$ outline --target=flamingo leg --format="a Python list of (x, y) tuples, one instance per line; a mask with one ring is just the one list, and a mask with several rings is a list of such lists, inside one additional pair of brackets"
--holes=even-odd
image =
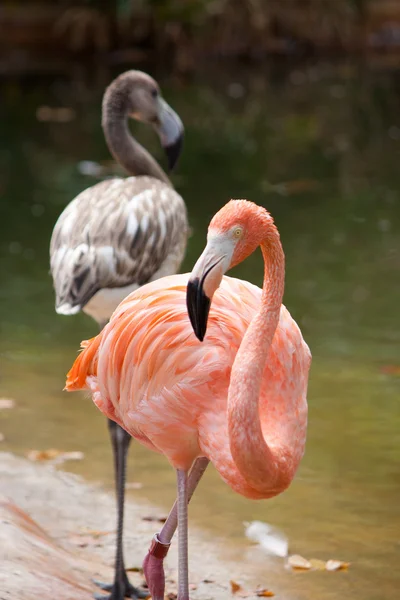
[(134, 599), (145, 598), (148, 596), (148, 592), (134, 587), (130, 583), (125, 570), (123, 552), (124, 502), (127, 454), (131, 439), (130, 435), (114, 421), (108, 419), (108, 426), (113, 450), (115, 478), (117, 502), (117, 537), (115, 563), (115, 571), (114, 582), (111, 584), (103, 583), (96, 580), (94, 583), (104, 590), (111, 593), (108, 595), (94, 594), (95, 600), (122, 600), (126, 597)]
[[(188, 503), (189, 503), (197, 486), (205, 471), (209, 463), (209, 459), (204, 457), (196, 459), (190, 472), (188, 478)], [(175, 501), (173, 506), (164, 525), (159, 534), (157, 534), (158, 540), (163, 543), (170, 543), (175, 532), (178, 524), (177, 501)]]
[[(166, 521), (160, 532), (154, 536), (151, 546), (143, 562), (143, 570), (152, 600), (163, 600), (165, 588), (165, 577), (163, 565), (163, 561), (169, 549), (172, 538), (176, 530), (178, 522), (178, 510), (177, 501), (175, 501)], [(188, 480), (188, 502), (189, 502), (209, 463), (208, 458), (202, 457), (196, 460), (190, 472)]]
[(178, 523), (178, 600), (189, 600), (188, 562), (188, 476), (187, 471), (177, 469), (177, 483)]

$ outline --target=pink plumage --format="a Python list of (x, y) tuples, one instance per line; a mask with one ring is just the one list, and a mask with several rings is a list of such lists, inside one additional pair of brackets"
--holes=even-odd
[[(150, 448), (164, 454), (175, 470), (187, 472), (197, 457), (206, 457), (213, 463), (223, 479), (238, 493), (251, 498), (268, 498), (281, 492), (291, 483), (304, 452), (307, 423), (307, 386), (311, 355), (298, 326), (281, 303), (284, 283), (284, 257), (277, 229), (266, 210), (246, 201), (230, 201), (214, 218), (210, 225), (207, 246), (191, 274), (169, 276), (141, 287), (126, 298), (115, 311), (109, 323), (97, 337), (85, 343), (68, 376), (67, 390), (90, 388), (95, 403), (102, 412), (119, 423), (136, 439)], [(263, 290), (245, 281), (222, 275), (226, 270), (249, 255), (257, 246), (261, 246), (265, 265)], [(188, 317), (187, 302), (195, 330), (201, 319), (201, 302), (212, 306), (205, 316), (207, 331), (203, 343), (197, 339)], [(186, 296), (188, 284), (196, 286), (190, 300)]]

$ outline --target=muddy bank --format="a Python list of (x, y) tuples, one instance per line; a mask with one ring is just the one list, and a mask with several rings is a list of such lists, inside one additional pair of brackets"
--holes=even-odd
[[(0, 454), (0, 598), (24, 600), (89, 600), (95, 588), (90, 581), (92, 577), (107, 580), (111, 579), (115, 539), (115, 509), (113, 496), (95, 485), (90, 485), (74, 475), (60, 471), (53, 466), (36, 464), (7, 453)], [(231, 595), (229, 581), (238, 567), (220, 560), (223, 553), (223, 540), (214, 540), (210, 544), (201, 532), (190, 530), (190, 579), (192, 586), (191, 596), (192, 600), (221, 599)], [(127, 567), (140, 567), (153, 533), (159, 529), (159, 523), (142, 520), (146, 515), (161, 516), (160, 509), (146, 504), (127, 502), (125, 546)], [(177, 548), (174, 543), (166, 562), (167, 593), (176, 591)], [(129, 577), (134, 584), (143, 583), (141, 573), (130, 572)]]

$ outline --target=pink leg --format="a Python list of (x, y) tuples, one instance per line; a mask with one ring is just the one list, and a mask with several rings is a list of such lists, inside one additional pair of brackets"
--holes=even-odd
[[(172, 538), (176, 530), (178, 519), (177, 501), (176, 500), (161, 531), (153, 537), (152, 543), (143, 563), (144, 574), (148, 585), (152, 600), (164, 600), (165, 578), (163, 565), (163, 561), (168, 552)], [(209, 463), (207, 458), (203, 457), (196, 460), (190, 472), (188, 480), (188, 502), (189, 502), (197, 486)]]
[(189, 600), (188, 562), (188, 476), (186, 471), (177, 469), (178, 507), (178, 600)]

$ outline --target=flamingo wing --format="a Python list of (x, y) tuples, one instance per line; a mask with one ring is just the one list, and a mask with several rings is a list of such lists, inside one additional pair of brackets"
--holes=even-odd
[(215, 296), (209, 318), (208, 334), (203, 344), (197, 340), (190, 325), (186, 305), (186, 289), (188, 274), (167, 277), (150, 283), (133, 292), (121, 303), (104, 329), (96, 338), (84, 343), (84, 350), (78, 357), (68, 375), (66, 389), (70, 391), (85, 388), (91, 389), (96, 403), (107, 416), (122, 423), (133, 437), (148, 437), (156, 447), (162, 448), (169, 438), (170, 448), (179, 436), (181, 442), (178, 454), (185, 445), (181, 438), (186, 437), (186, 455), (190, 456), (189, 463), (200, 450), (197, 442), (196, 421), (210, 402), (210, 393), (221, 394), (226, 399), (231, 366), (243, 336), (259, 302), (261, 291), (255, 286), (226, 276)]
[[(87, 388), (91, 389), (95, 403), (106, 415), (120, 423), (132, 436), (162, 452), (176, 468), (189, 468), (196, 456), (206, 455), (212, 460), (224, 479), (237, 491), (245, 495), (255, 497), (253, 491), (239, 475), (230, 455), (226, 411), (231, 368), (242, 339), (261, 301), (261, 290), (250, 283), (225, 276), (214, 296), (210, 311), (206, 338), (202, 343), (195, 337), (187, 315), (186, 300), (187, 274), (167, 277), (143, 286), (128, 296), (119, 306), (102, 332), (87, 344), (68, 374), (66, 390)], [(279, 395), (286, 380), (293, 380), (292, 371), (297, 368), (293, 355), (303, 355), (308, 349), (303, 340), (300, 331), (286, 309), (282, 306), (280, 322), (272, 345), (270, 359), (265, 371), (265, 396), (261, 400), (263, 415), (263, 428), (268, 433), (275, 395)], [(295, 389), (288, 402), (296, 401), (295, 395), (305, 391)]]
[(182, 258), (188, 232), (186, 209), (182, 198), (168, 185), (153, 178), (145, 176), (106, 180), (82, 192), (70, 203), (60, 216), (54, 228), (50, 248), (51, 269), (56, 293), (56, 311), (66, 314), (73, 314), (81, 310), (100, 289), (124, 287), (133, 284), (142, 285), (150, 280), (170, 255), (176, 255), (177, 264)]

